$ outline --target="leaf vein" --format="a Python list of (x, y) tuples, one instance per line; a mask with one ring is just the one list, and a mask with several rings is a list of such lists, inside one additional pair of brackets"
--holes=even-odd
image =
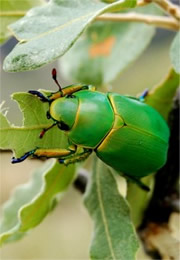
[(100, 208), (101, 213), (105, 229), (105, 231), (106, 235), (109, 248), (111, 255), (113, 259), (116, 259), (113, 249), (112, 243), (111, 239), (108, 225), (105, 213), (101, 191), (100, 182), (100, 171), (98, 174), (96, 171), (96, 178), (97, 188), (97, 192)]
[(59, 31), (64, 28), (74, 23), (82, 20), (95, 13), (93, 12), (91, 12), (85, 15), (71, 20), (64, 24), (54, 28), (50, 30), (40, 34), (37, 36), (35, 36), (29, 39), (22, 39), (25, 40), (29, 42), (43, 37), (49, 34)]
[(26, 127), (28, 126), (18, 127), (8, 127), (0, 129), (0, 131), (4, 132), (2, 131), (20, 130), (21, 132), (21, 130), (25, 131), (30, 130), (35, 130), (43, 128), (48, 128), (48, 127), (52, 125), (50, 124), (45, 125), (47, 124), (45, 124), (41, 124), (43, 125), (38, 125), (30, 126)]

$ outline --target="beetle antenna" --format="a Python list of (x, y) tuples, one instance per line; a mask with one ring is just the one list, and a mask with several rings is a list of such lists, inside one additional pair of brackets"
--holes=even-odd
[(40, 132), (39, 138), (42, 139), (45, 133), (56, 125), (57, 125), (56, 121), (55, 123), (50, 126), (51, 127), (45, 128)]
[(55, 82), (59, 88), (59, 91), (62, 92), (62, 89), (58, 81), (57, 80), (57, 72), (55, 68), (53, 68), (52, 73), (52, 77)]

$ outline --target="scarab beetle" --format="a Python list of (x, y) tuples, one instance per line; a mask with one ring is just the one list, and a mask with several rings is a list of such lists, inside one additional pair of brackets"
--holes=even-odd
[(48, 128), (41, 131), (40, 138), (42, 138), (46, 131), (56, 125), (62, 130), (66, 132), (70, 144), (68, 149), (44, 149), (39, 148), (29, 151), (19, 158), (12, 158), (12, 163), (17, 163), (22, 161), (31, 155), (38, 157), (44, 156), (49, 158), (54, 157), (58, 158), (59, 162), (66, 165), (86, 159), (93, 150), (99, 158), (108, 165), (115, 169), (116, 171), (121, 172), (127, 177), (137, 182), (142, 188), (147, 189), (147, 187), (141, 183), (139, 179), (151, 173), (156, 171), (164, 165), (166, 161), (168, 147), (169, 131), (167, 124), (157, 111), (142, 101), (148, 93), (146, 92), (139, 98), (130, 97), (111, 92), (103, 93), (95, 90), (94, 86), (78, 84), (68, 86), (62, 89), (56, 78), (56, 70), (53, 68), (52, 76), (59, 88), (58, 92), (52, 93), (47, 97), (39, 91), (30, 90), (29, 93), (35, 95), (43, 101), (49, 103), (49, 111), (47, 111), (47, 117), (53, 119), (54, 124)]

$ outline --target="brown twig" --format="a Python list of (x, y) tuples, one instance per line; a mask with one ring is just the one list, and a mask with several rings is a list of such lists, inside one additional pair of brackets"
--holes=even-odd
[(96, 20), (105, 21), (114, 21), (118, 22), (123, 21), (142, 22), (151, 25), (155, 25), (155, 26), (167, 29), (175, 30), (178, 31), (179, 29), (179, 23), (173, 18), (169, 17), (150, 15), (146, 15), (132, 12), (130, 13), (120, 14), (108, 13), (97, 17)]
[(164, 10), (165, 10), (165, 12), (172, 16), (179, 21), (180, 19), (180, 8), (176, 5), (167, 0), (153, 0), (151, 1), (155, 3), (159, 6)]
[(146, 5), (150, 3), (151, 3), (152, 0), (140, 0), (137, 2), (137, 6), (141, 6), (141, 7)]

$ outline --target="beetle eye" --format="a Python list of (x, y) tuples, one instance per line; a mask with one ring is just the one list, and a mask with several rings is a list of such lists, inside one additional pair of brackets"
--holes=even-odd
[(64, 131), (68, 131), (70, 129), (69, 126), (62, 121), (61, 120), (58, 124), (58, 128)]
[(46, 115), (47, 119), (50, 119), (51, 117), (49, 111), (47, 111)]

